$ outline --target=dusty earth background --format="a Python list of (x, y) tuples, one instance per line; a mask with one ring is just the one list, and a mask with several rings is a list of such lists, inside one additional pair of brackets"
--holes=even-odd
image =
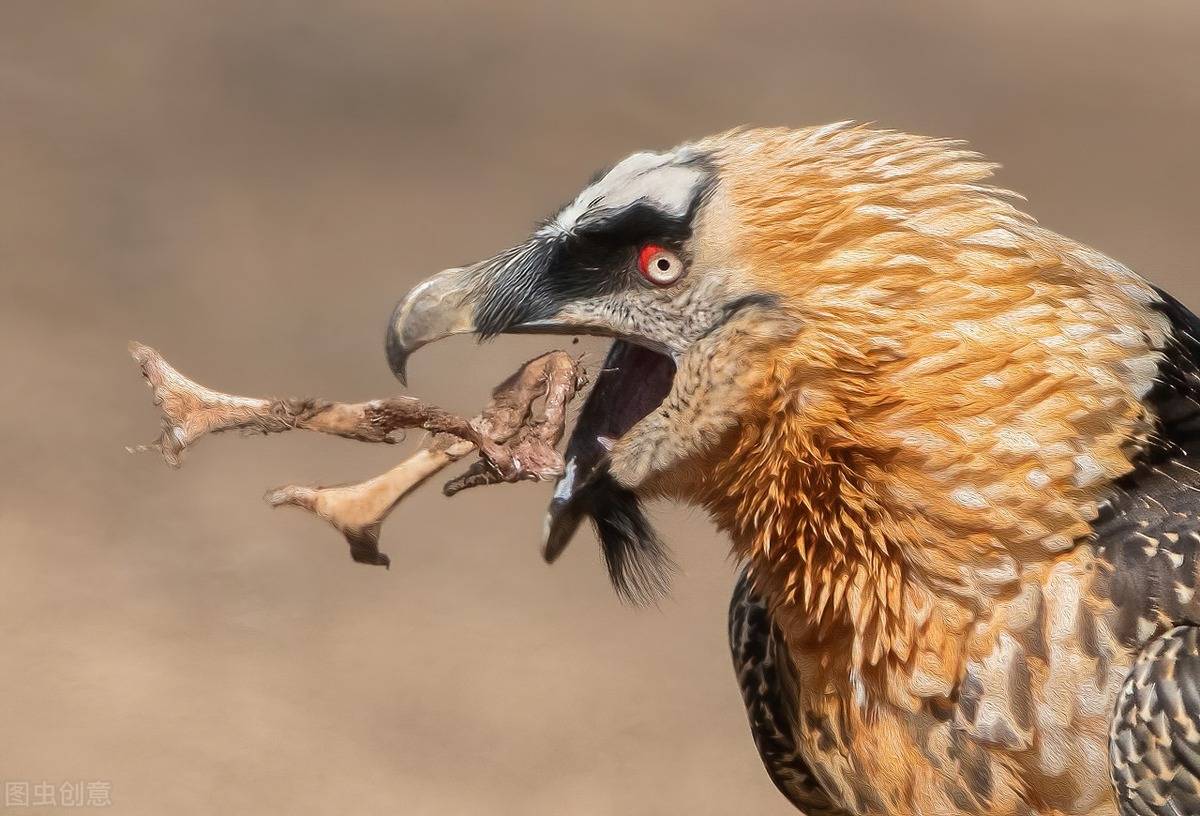
[[(805, 125), (855, 117), (924, 133), (959, 136), (1006, 165), (999, 182), (1029, 195), (1028, 209), (1047, 225), (1095, 245), (1200, 306), (1197, 251), (1200, 107), (1200, 6), (1192, 2), (988, 3), (847, 3), (507, 4), (448, 2), (41, 2), (0, 5), (0, 452), (0, 780), (111, 780), (115, 812), (131, 814), (667, 814), (788, 813), (756, 759), (725, 653), (724, 614), (733, 575), (724, 544), (698, 513), (662, 507), (657, 517), (686, 570), (662, 611), (625, 609), (612, 597), (590, 535), (551, 570), (536, 555), (547, 486), (499, 487), (444, 500), (435, 488), (413, 497), (384, 531), (391, 572), (352, 564), (336, 534), (298, 511), (270, 511), (258, 497), (276, 483), (360, 479), (392, 464), (401, 451), (305, 436), (204, 441), (179, 473), (122, 448), (152, 436), (156, 417), (124, 346), (133, 337), (158, 346), (189, 375), (233, 391), (368, 398), (397, 390), (384, 362), (381, 333), (393, 302), (420, 276), (514, 243), (604, 165), (637, 148), (662, 147), (740, 123)], [(411, 371), (414, 392), (467, 412), (480, 405), (490, 384), (548, 341), (504, 338), (480, 350), (463, 338), (418, 355)]]

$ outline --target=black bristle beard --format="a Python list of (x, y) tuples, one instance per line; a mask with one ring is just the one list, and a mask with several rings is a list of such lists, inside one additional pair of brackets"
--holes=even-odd
[(637, 495), (617, 483), (606, 471), (589, 490), (589, 513), (597, 532), (612, 585), (622, 600), (639, 606), (654, 605), (669, 594), (671, 577), (677, 568), (668, 549), (647, 519)]

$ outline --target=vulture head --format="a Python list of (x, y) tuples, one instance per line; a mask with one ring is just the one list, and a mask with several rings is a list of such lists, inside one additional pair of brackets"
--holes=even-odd
[[(402, 381), (409, 356), (424, 345), (453, 334), (554, 333), (610, 336), (614, 342), (569, 441), (565, 474), (556, 487), (545, 525), (544, 556), (557, 558), (585, 517), (595, 522), (616, 588), (638, 600), (662, 591), (671, 560), (640, 509), (642, 498), (670, 497), (706, 507), (778, 602), (794, 601), (816, 626), (852, 626), (862, 661), (907, 650), (906, 633), (928, 616), (908, 579), (963, 596), (1004, 579), (1020, 549), (1066, 547), (1089, 531), (1090, 488), (1130, 470), (1131, 440), (1150, 433), (1140, 397), (1151, 387), (1155, 366), (1131, 364), (1163, 342), (1164, 324), (1145, 307), (1154, 293), (1123, 266), (1041, 228), (1011, 205), (1012, 194), (986, 185), (993, 167), (955, 142), (841, 123), (809, 130), (740, 129), (661, 152), (636, 152), (601, 174), (527, 239), (484, 260), (442, 272), (417, 285), (396, 307), (387, 334), (387, 358)], [(1127, 335), (1102, 344), (1087, 342), (1115, 327)]]

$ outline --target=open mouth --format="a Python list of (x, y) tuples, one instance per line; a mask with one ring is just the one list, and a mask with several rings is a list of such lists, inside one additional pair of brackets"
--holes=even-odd
[[(564, 472), (556, 486), (543, 529), (543, 555), (550, 562), (561, 554), (585, 517), (594, 523), (611, 580), (619, 595), (635, 603), (650, 602), (666, 594), (674, 562), (642, 511), (636, 491), (619, 483), (610, 471), (610, 451), (636, 424), (661, 405), (671, 389), (676, 369), (671, 357), (627, 339), (614, 329), (616, 339), (583, 407), (565, 453)], [(457, 334), (474, 333), (484, 339), (501, 333), (610, 334), (596, 322), (562, 316), (560, 300), (568, 294), (546, 289), (545, 280), (531, 291), (528, 253), (521, 250), (497, 269), (495, 261), (445, 270), (415, 287), (397, 305), (389, 325), (386, 348), (391, 369), (404, 383), (406, 362), (414, 351), (432, 342)]]
[(623, 340), (616, 340), (611, 347), (591, 392), (583, 406), (566, 450), (564, 475), (558, 480), (547, 514), (542, 555), (551, 563), (563, 552), (586, 515), (600, 520), (599, 508), (620, 500), (617, 492), (626, 492), (607, 475), (606, 459), (614, 443), (663, 402), (671, 387), (676, 368), (670, 357)]

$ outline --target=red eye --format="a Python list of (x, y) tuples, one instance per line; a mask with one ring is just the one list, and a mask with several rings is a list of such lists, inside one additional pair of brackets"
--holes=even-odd
[(685, 270), (681, 259), (674, 253), (658, 245), (649, 244), (642, 247), (638, 256), (638, 266), (640, 274), (649, 282), (658, 286), (664, 286), (669, 285), (681, 278)]

